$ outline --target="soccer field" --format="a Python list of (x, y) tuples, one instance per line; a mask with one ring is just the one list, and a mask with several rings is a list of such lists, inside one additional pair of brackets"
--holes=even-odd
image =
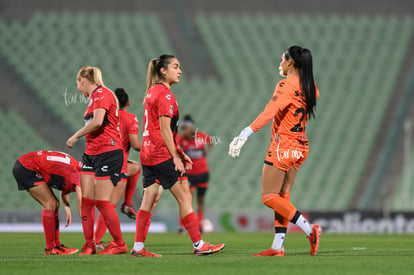
[[(43, 256), (44, 241), (42, 233), (1, 233), (0, 238), (1, 249), (0, 264), (1, 274), (159, 274), (315, 274), (413, 274), (412, 265), (414, 257), (414, 235), (322, 235), (320, 249), (317, 257), (309, 257), (309, 243), (302, 234), (288, 234), (285, 247), (286, 257), (266, 257), (256, 258), (251, 255), (268, 248), (272, 240), (272, 234), (254, 233), (218, 233), (207, 235), (204, 239), (213, 243), (225, 242), (227, 246), (220, 254), (202, 257), (196, 257), (192, 255), (191, 244), (187, 236), (178, 236), (172, 233), (164, 234), (149, 234), (147, 241), (147, 248), (153, 252), (163, 254), (164, 258), (132, 258), (128, 255), (102, 256), (95, 255), (82, 257), (78, 254), (63, 256)], [(83, 243), (83, 236), (78, 233), (68, 233), (61, 236), (62, 242), (71, 247), (81, 247)], [(133, 234), (123, 234), (126, 241), (131, 247), (134, 238)]]

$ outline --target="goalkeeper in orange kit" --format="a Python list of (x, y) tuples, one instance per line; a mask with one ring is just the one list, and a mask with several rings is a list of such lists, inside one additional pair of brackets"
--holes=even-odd
[(308, 119), (314, 116), (316, 102), (319, 92), (314, 82), (311, 51), (298, 46), (292, 46), (283, 53), (279, 69), (281, 75), (286, 78), (278, 82), (272, 98), (264, 110), (251, 125), (243, 129), (239, 136), (235, 137), (229, 146), (229, 156), (238, 157), (242, 147), (251, 135), (262, 128), (272, 120), (272, 140), (265, 159), (262, 176), (262, 200), (265, 205), (274, 210), (275, 214), (275, 234), (271, 248), (253, 256), (284, 256), (284, 242), (289, 222), (293, 223), (302, 229), (309, 239), (311, 248), (310, 253), (313, 257), (317, 253), (321, 231), (321, 227), (317, 225), (312, 226), (309, 222), (290, 202), (290, 194), (298, 168), (306, 160), (308, 153), (308, 140), (306, 136), (306, 127)]

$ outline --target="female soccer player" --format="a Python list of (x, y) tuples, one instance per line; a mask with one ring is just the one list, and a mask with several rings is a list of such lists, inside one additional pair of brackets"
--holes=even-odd
[[(126, 110), (130, 104), (128, 95), (123, 88), (115, 88), (115, 94), (119, 102), (120, 108), (119, 112), (120, 124), (121, 139), (124, 156), (124, 164), (122, 176), (121, 180), (114, 189), (110, 201), (110, 202), (114, 209), (125, 192), (124, 201), (121, 208), (121, 212), (125, 214), (134, 220), (136, 216), (136, 211), (132, 206), (132, 200), (140, 173), (141, 169), (138, 163), (132, 161), (128, 161), (128, 157), (130, 148), (131, 147), (138, 151), (141, 149), (141, 145), (138, 134), (138, 121), (135, 115), (128, 112)], [(102, 238), (105, 233), (107, 228), (104, 221), (101, 212), (97, 219), (95, 233), (96, 249), (103, 249)]]
[(314, 82), (311, 52), (307, 49), (296, 46), (292, 46), (283, 53), (279, 69), (280, 75), (286, 78), (277, 83), (273, 96), (265, 109), (252, 124), (241, 131), (240, 135), (234, 138), (229, 147), (229, 156), (238, 157), (242, 147), (251, 135), (262, 128), (273, 119), (271, 144), (266, 155), (262, 176), (262, 197), (263, 203), (275, 211), (275, 235), (271, 248), (253, 256), (284, 256), (284, 242), (288, 224), (292, 222), (301, 228), (309, 238), (312, 256), (316, 255), (319, 244), (321, 229), (319, 225), (311, 225), (297, 209), (290, 203), (290, 193), (298, 169), (305, 160), (308, 154), (308, 140), (305, 132), (308, 119), (313, 116), (317, 98), (319, 93)]
[[(197, 189), (197, 214), (200, 231), (203, 232), (202, 223), (204, 219), (204, 201), (206, 192), (208, 187), (209, 177), (209, 169), (207, 161), (207, 156), (212, 146), (209, 135), (203, 132), (194, 129), (194, 123), (190, 115), (186, 115), (181, 123), (180, 122), (182, 135), (178, 138), (178, 144), (191, 159), (193, 163), (192, 168), (186, 172), (190, 185), (190, 190), (192, 193)], [(180, 224), (179, 233), (183, 232), (184, 229)]]
[(88, 255), (96, 253), (93, 228), (95, 221), (94, 207), (96, 206), (104, 218), (106, 224), (114, 240), (103, 250), (97, 254), (119, 254), (127, 252), (127, 246), (122, 237), (119, 220), (116, 212), (109, 202), (113, 190), (121, 178), (121, 171), (124, 161), (119, 129), (118, 102), (113, 92), (104, 86), (101, 72), (99, 68), (86, 66), (81, 68), (78, 73), (76, 78), (78, 90), (86, 97), (90, 97), (87, 108), (84, 115), (85, 125), (66, 141), (68, 148), (73, 147), (80, 137), (86, 136), (86, 149), (82, 161), (83, 165), (81, 171), (82, 202), (81, 213), (83, 230), (86, 242), (83, 248), (81, 255)]
[(49, 151), (38, 151), (29, 153), (22, 156), (15, 162), (13, 169), (13, 174), (18, 186), (18, 190), (25, 190), (37, 201), (43, 206), (42, 215), (42, 221), (46, 244), (44, 255), (57, 255), (74, 254), (79, 250), (68, 248), (61, 244), (59, 238), (59, 220), (58, 216), (59, 202), (51, 189), (52, 187), (60, 190), (61, 198), (66, 214), (66, 227), (70, 225), (72, 220), (72, 216), (69, 201), (69, 193), (76, 192), (78, 201), (78, 210), (80, 211), (81, 196), (80, 179), (79, 173), (81, 168), (81, 163), (65, 153)]
[(143, 139), (140, 157), (144, 178), (144, 193), (141, 206), (136, 219), (136, 231), (134, 247), (131, 252), (131, 256), (136, 257), (140, 256), (147, 257), (160, 257), (162, 256), (146, 251), (144, 245), (151, 218), (151, 212), (159, 192), (159, 185), (156, 183), (157, 179), (164, 189), (169, 189), (176, 199), (179, 205), (179, 210), (182, 223), (188, 232), (193, 244), (195, 255), (203, 255), (215, 253), (223, 249), (225, 244), (211, 245), (202, 241), (197, 219), (192, 207), (192, 197), (185, 174), (185, 169), (191, 169), (191, 160), (177, 145), (177, 136), (179, 113), (178, 105), (174, 95), (170, 89), (171, 85), (179, 82), (182, 73), (179, 62), (173, 55), (162, 55), (157, 59), (153, 59), (149, 64), (147, 76), (147, 90), (144, 101)]

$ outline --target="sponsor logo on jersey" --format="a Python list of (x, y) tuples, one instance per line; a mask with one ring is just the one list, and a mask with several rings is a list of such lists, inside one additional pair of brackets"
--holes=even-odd
[(104, 172), (107, 172), (108, 170), (108, 166), (106, 165), (102, 167), (101, 166), (101, 170)]
[(169, 109), (170, 114), (173, 114), (173, 106), (171, 105), (170, 104)]
[(84, 163), (82, 166), (82, 169), (93, 169), (93, 167), (85, 165)]
[(169, 100), (171, 100), (171, 95), (166, 95), (166, 99)]

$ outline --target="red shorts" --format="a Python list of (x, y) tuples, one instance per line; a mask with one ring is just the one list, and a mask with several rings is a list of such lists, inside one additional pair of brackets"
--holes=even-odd
[(270, 145), (265, 159), (265, 163), (274, 167), (281, 170), (289, 171), (292, 166), (297, 170), (303, 164), (307, 157), (309, 149), (308, 142), (307, 140), (303, 141), (297, 139), (293, 139), (285, 136), (277, 135), (276, 136), (275, 140), (272, 141)]

